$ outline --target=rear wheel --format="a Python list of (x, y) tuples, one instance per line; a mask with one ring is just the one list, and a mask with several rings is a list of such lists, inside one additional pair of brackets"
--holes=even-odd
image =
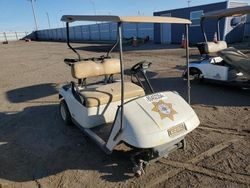
[(61, 118), (66, 125), (71, 125), (73, 124), (72, 121), (70, 113), (67, 105), (64, 99), (60, 101), (60, 103), (59, 110)]
[[(203, 79), (202, 73), (199, 69), (195, 68), (190, 68), (189, 72), (190, 70), (190, 80), (192, 80), (201, 82)], [(184, 72), (183, 76), (186, 80), (188, 77), (187, 71), (185, 71), (185, 74)]]

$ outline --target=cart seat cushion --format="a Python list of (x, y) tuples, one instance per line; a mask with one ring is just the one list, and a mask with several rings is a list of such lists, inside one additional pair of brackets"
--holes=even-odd
[(215, 53), (223, 50), (227, 48), (227, 43), (224, 41), (218, 41), (217, 43), (213, 42), (206, 42), (205, 45), (205, 53), (207, 54), (211, 53)]
[[(102, 105), (121, 100), (121, 83), (120, 82), (104, 85), (94, 89), (84, 89), (83, 91), (79, 91), (84, 100), (84, 105), (87, 107), (94, 107)], [(124, 99), (129, 99), (145, 95), (144, 90), (139, 86), (130, 82), (125, 82), (124, 85)]]
[(250, 60), (248, 56), (244, 54), (240, 51), (232, 47), (230, 47), (218, 53), (226, 63), (230, 65), (236, 69), (245, 73), (248, 75), (250, 75)]
[(78, 62), (72, 65), (71, 68), (71, 72), (73, 77), (77, 79), (81, 79), (85, 78), (101, 76), (105, 75), (118, 74), (120, 73), (120, 63), (119, 59), (114, 59), (110, 58), (112, 59), (105, 59), (101, 62), (88, 61), (84, 61)]

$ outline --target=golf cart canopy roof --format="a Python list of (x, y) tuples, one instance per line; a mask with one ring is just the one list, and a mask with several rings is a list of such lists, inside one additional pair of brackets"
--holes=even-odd
[(215, 11), (205, 13), (202, 17), (202, 19), (208, 19), (206, 18), (215, 19), (220, 19), (225, 17), (236, 16), (240, 16), (245, 14), (249, 14), (250, 12), (250, 6), (246, 6), (242, 7), (239, 7), (226, 9)]
[(187, 19), (177, 18), (173, 17), (169, 17), (151, 16), (123, 16), (103, 15), (94, 16), (86, 15), (63, 15), (61, 19), (61, 21), (67, 22), (84, 21), (91, 21), (110, 22), (119, 22), (138, 23), (164, 23), (183, 24), (191, 24), (191, 21)]

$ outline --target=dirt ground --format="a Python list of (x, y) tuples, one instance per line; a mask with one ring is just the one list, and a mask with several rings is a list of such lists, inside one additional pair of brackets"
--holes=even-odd
[[(139, 178), (134, 177), (131, 170), (132, 164), (128, 158), (128, 154), (119, 150), (108, 156), (103, 153), (94, 143), (81, 133), (78, 128), (65, 126), (60, 119), (59, 110), (58, 89), (64, 84), (71, 81), (70, 68), (63, 63), (64, 57), (76, 57), (66, 46), (65, 43), (37, 42), (26, 43), (22, 41), (11, 43), (7, 45), (0, 45), (0, 183), (0, 188), (13, 187), (158, 187), (250, 187), (250, 91), (246, 90), (208, 83), (192, 83), (192, 106), (198, 115), (201, 122), (200, 126), (187, 136), (187, 150), (178, 150), (147, 168), (146, 174)], [(184, 50), (174, 46), (148, 45), (136, 48), (125, 47), (124, 57), (126, 68), (144, 59), (154, 62), (148, 74), (155, 90), (176, 90), (186, 99), (186, 82), (180, 77), (185, 65)], [(83, 57), (90, 57), (96, 55), (103, 55), (108, 46), (95, 44), (76, 44)], [(191, 59), (197, 59), (198, 50), (191, 49)], [(119, 56), (115, 52), (114, 57)]]

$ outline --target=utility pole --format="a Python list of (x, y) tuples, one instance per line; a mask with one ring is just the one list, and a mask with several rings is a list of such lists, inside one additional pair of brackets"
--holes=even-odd
[(50, 20), (48, 12), (46, 12), (48, 22), (49, 28), (50, 30), (51, 28)]
[(188, 6), (189, 8), (190, 6), (191, 0), (187, 0)]
[(38, 27), (36, 15), (34, 6), (34, 2), (33, 1), (35, 0), (27, 0), (31, 2), (31, 3), (33, 14), (35, 25), (35, 29), (37, 32), (38, 28)]

